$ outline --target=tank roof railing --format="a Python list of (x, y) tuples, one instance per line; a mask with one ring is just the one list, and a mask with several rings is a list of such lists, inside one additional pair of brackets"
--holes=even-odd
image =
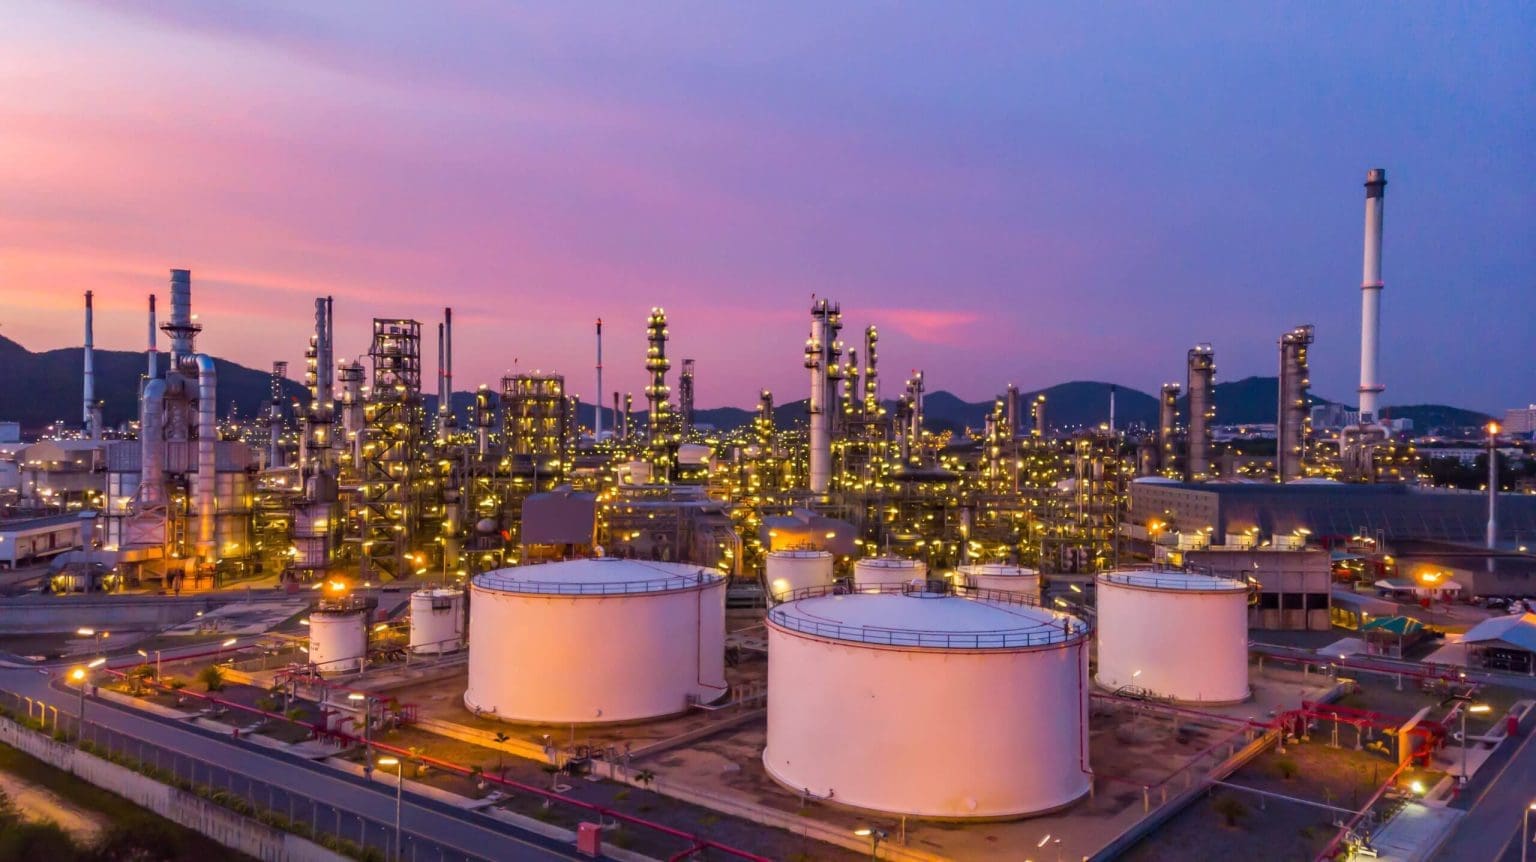
[(484, 588), (506, 592), (522, 594), (584, 596), (605, 595), (622, 595), (684, 591), (723, 581), (724, 576), (701, 566), (695, 576), (673, 575), (644, 579), (617, 581), (534, 581), (498, 575), (493, 572), (476, 575), (475, 582)]
[[(1020, 592), (955, 586), (944, 580), (931, 580), (923, 584), (910, 583), (873, 585), (855, 590), (843, 584), (824, 585), (802, 588), (783, 594), (778, 605), (769, 614), (769, 619), (776, 624), (802, 633), (848, 641), (883, 645), (961, 649), (1001, 649), (1071, 644), (1087, 638), (1091, 631), (1090, 616), (1067, 613), (1078, 608), (1069, 604), (1066, 611), (1047, 607), (1034, 597)], [(784, 609), (794, 600), (836, 595), (865, 595), (869, 594), (900, 595), (918, 597), (957, 597), (996, 604), (1024, 606), (1046, 610), (1056, 615), (1053, 622), (1024, 627), (978, 631), (957, 632), (844, 624), (790, 616)]]

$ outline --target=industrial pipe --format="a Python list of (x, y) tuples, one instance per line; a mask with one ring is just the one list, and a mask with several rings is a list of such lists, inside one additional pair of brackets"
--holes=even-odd
[(164, 505), (164, 452), (163, 407), (167, 384), (163, 378), (151, 378), (145, 384), (141, 400), (140, 433), (141, 461), (141, 476), (138, 496), (141, 507), (148, 508)]
[(198, 382), (197, 500), (198, 510), (197, 555), (203, 562), (211, 564), (217, 561), (217, 547), (215, 531), (215, 500), (216, 478), (215, 443), (217, 436), (216, 416), (217, 376), (214, 358), (205, 354), (197, 354), (191, 358), (197, 372)]

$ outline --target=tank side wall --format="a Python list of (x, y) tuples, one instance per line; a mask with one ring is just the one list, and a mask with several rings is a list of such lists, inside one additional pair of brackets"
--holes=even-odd
[[(908, 815), (954, 818), (1019, 816), (1063, 806), (1088, 792), (1085, 657), (1083, 645), (1027, 652), (954, 653), (873, 649), (787, 634), (770, 625), (769, 700), (765, 768), (784, 785), (853, 806)], [(834, 715), (845, 732), (828, 732), (827, 717)]]
[(1109, 690), (1132, 685), (1179, 701), (1220, 703), (1245, 700), (1249, 694), (1248, 669), (1247, 593), (1237, 590), (1217, 593), (1127, 588), (1100, 580), (1097, 586), (1098, 628), (1098, 668), (1095, 682)]

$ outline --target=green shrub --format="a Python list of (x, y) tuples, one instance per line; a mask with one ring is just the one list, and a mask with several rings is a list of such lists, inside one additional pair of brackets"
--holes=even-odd
[(216, 665), (210, 665), (200, 670), (197, 676), (198, 681), (204, 686), (206, 691), (211, 693), (222, 690), (225, 683), (224, 671)]

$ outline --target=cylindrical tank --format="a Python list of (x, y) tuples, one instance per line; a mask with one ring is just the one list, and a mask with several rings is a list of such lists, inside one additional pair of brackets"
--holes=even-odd
[(766, 559), (766, 577), (770, 596), (777, 600), (798, 590), (831, 585), (833, 578), (833, 557), (830, 552), (818, 550), (780, 550), (770, 552)]
[[(768, 613), (769, 691), (764, 767), (773, 778), (790, 789), (859, 809), (932, 818), (1005, 819), (1064, 807), (1089, 791), (1087, 660), (1089, 626), (1083, 621), (998, 592), (981, 599), (926, 592), (833, 594), (828, 590), (777, 605)], [(829, 715), (846, 732), (828, 732)], [(942, 738), (925, 738), (925, 730), (941, 729)]]
[(601, 723), (639, 720), (684, 712), (692, 703), (708, 703), (724, 695), (725, 577), (699, 566), (613, 558), (595, 558), (499, 569), (476, 576), (471, 581), (470, 646), (465, 706), (482, 717), (529, 723)]
[(416, 654), (435, 654), (453, 652), (462, 648), (464, 629), (464, 592), (458, 589), (428, 588), (412, 593), (410, 605), (410, 649)]
[(367, 610), (363, 608), (333, 611), (314, 611), (309, 618), (309, 663), (323, 674), (345, 673), (361, 670), (367, 647)]
[(927, 565), (922, 561), (896, 557), (871, 557), (856, 561), (854, 568), (854, 576), (855, 588), (859, 590), (877, 590), (884, 585), (906, 585), (925, 581), (927, 574)]
[(1247, 584), (1234, 579), (1175, 571), (1124, 571), (1099, 574), (1096, 579), (1098, 639), (1096, 684), (1112, 691), (1126, 688), (1186, 703), (1229, 703), (1245, 701), (1249, 695), (1248, 673)]
[(1030, 568), (1001, 563), (985, 563), (960, 566), (957, 570), (965, 586), (973, 589), (992, 590), (1000, 590), (1023, 593), (1038, 599), (1040, 595), (1040, 579), (1037, 571)]

